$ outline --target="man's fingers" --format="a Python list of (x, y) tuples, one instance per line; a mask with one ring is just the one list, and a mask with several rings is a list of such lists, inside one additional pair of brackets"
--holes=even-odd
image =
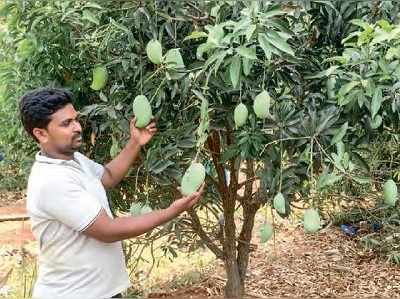
[(154, 123), (152, 123), (147, 126), (146, 127), (147, 130), (151, 130), (156, 129), (156, 124)]
[(133, 117), (130, 122), (130, 125), (135, 127), (136, 122), (137, 118), (135, 117)]
[(203, 192), (205, 187), (205, 183), (204, 181), (200, 187), (197, 192), (200, 193), (200, 196)]
[(190, 201), (192, 205), (193, 205), (199, 201), (202, 196), (202, 195), (204, 191), (205, 183), (203, 183), (199, 189), (190, 196)]

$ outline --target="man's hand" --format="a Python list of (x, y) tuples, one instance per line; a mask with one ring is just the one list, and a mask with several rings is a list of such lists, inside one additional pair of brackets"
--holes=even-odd
[(133, 143), (142, 146), (148, 143), (152, 138), (157, 131), (156, 124), (154, 120), (146, 127), (142, 129), (137, 128), (135, 125), (136, 121), (136, 117), (134, 117), (130, 122), (130, 133), (131, 137), (130, 138)]
[(110, 243), (135, 237), (143, 234), (153, 229), (158, 226), (171, 220), (183, 212), (191, 208), (199, 201), (204, 189), (204, 183), (198, 191), (189, 196), (181, 198), (172, 203), (171, 206), (165, 209), (155, 211), (135, 217), (130, 216), (122, 217), (117, 217), (113, 219), (108, 216), (104, 209), (103, 209), (89, 227), (85, 229), (84, 233), (88, 236), (96, 239), (102, 242)]
[(148, 143), (157, 131), (156, 125), (153, 120), (146, 128), (140, 129), (135, 127), (136, 118), (133, 118), (130, 122), (130, 140), (128, 143), (116, 157), (105, 166), (105, 170), (101, 180), (102, 183), (105, 188), (110, 188), (115, 186), (124, 178), (133, 162), (135, 161), (139, 153), (142, 146)]
[(176, 210), (178, 214), (179, 214), (193, 207), (200, 199), (204, 191), (205, 184), (204, 182), (197, 192), (195, 192), (187, 197), (183, 197), (177, 200), (171, 204), (170, 208)]

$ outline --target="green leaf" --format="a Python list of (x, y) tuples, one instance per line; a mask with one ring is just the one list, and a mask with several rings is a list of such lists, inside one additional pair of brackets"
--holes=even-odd
[(382, 94), (382, 90), (379, 86), (378, 88), (376, 88), (372, 99), (371, 106), (371, 118), (374, 119), (378, 112), (382, 104), (382, 98), (383, 98)]
[(207, 38), (207, 43), (212, 43), (218, 45), (220, 44), (220, 42), (224, 36), (225, 35), (223, 27), (221, 24), (210, 27), (206, 27), (209, 29), (208, 40)]
[(230, 52), (230, 50), (226, 50), (226, 51), (221, 52), (221, 54), (216, 61), (214, 68), (214, 72), (216, 75), (218, 71), (220, 66), (223, 62), (225, 58)]
[(334, 145), (342, 140), (346, 133), (348, 128), (348, 122), (346, 122), (339, 128), (333, 137), (331, 141), (331, 145)]
[(248, 58), (243, 58), (243, 74), (244, 72), (245, 76), (249, 76), (250, 74), (253, 63), (253, 60), (247, 59)]
[(391, 59), (395, 58), (399, 59), (400, 57), (400, 49), (399, 47), (395, 48), (391, 47), (393, 48), (389, 48), (385, 56), (386, 59), (389, 60), (393, 60)]
[(352, 177), (353, 180), (358, 183), (363, 185), (368, 184), (370, 184), (371, 181), (370, 178), (362, 177)]
[(193, 31), (190, 35), (185, 37), (184, 40), (185, 41), (190, 40), (203, 38), (208, 37), (208, 34), (204, 32), (198, 31)]
[(88, 10), (84, 10), (83, 12), (82, 19), (84, 20), (88, 20), (88, 21), (93, 23), (97, 25), (101, 24), (100, 23), (99, 19), (94, 14)]
[(202, 44), (198, 47), (196, 52), (196, 56), (198, 60), (204, 60), (203, 55), (209, 51), (215, 48), (216, 46), (213, 44), (209, 43), (205, 43), (203, 44)]
[(384, 30), (380, 29), (381, 28), (376, 28), (375, 33), (375, 35), (372, 41), (371, 40), (371, 45), (379, 44), (380, 43), (385, 42), (392, 39), (393, 37), (393, 35)]
[(89, 2), (85, 4), (84, 7), (97, 9), (104, 9), (103, 7), (98, 4), (94, 2)]
[(344, 96), (349, 93), (352, 89), (360, 84), (360, 82), (358, 81), (352, 81), (342, 86), (339, 91), (339, 96)]
[(268, 40), (272, 45), (281, 51), (293, 56), (296, 54), (294, 52), (288, 43), (278, 34), (274, 31), (271, 31), (266, 33)]
[(239, 82), (241, 69), (241, 60), (240, 56), (236, 55), (237, 56), (234, 56), (230, 65), (229, 71), (230, 73), (230, 77), (233, 87), (236, 88)]
[(270, 44), (266, 35), (267, 34), (261, 33), (258, 36), (258, 41), (260, 46), (263, 50), (268, 60), (271, 60), (272, 56), (272, 54), (280, 55), (279, 51), (274, 47)]
[[(159, 160), (155, 163), (151, 165), (150, 164), (149, 171), (152, 172), (154, 174), (159, 174), (161, 173), (169, 167), (169, 166), (174, 165), (174, 164), (175, 163), (170, 160), (166, 160), (162, 159), (164, 160)], [(179, 147), (179, 144), (178, 145)]]
[(112, 19), (110, 21), (112, 25), (119, 29), (120, 30), (128, 34), (131, 34), (131, 31), (125, 26), (119, 23)]
[(115, 137), (112, 137), (112, 145), (110, 149), (110, 154), (111, 158), (115, 158), (119, 153), (120, 152), (120, 148), (118, 142)]
[(317, 190), (321, 191), (324, 189), (333, 185), (342, 179), (342, 177), (333, 173), (324, 172), (318, 179), (317, 184)]
[(218, 16), (219, 11), (221, 7), (220, 5), (218, 5), (214, 6), (211, 10), (211, 11), (210, 15), (215, 18), (219, 17)]
[(360, 19), (356, 19), (352, 20), (349, 22), (364, 29), (365, 30), (370, 27), (370, 23), (369, 25), (368, 23), (363, 21)]
[(331, 76), (333, 74), (335, 74), (336, 70), (340, 67), (338, 66), (333, 66), (327, 69), (317, 73), (313, 75), (306, 76), (303, 78), (308, 79), (319, 79)]
[(376, 129), (381, 126), (382, 122), (383, 121), (381, 116), (380, 115), (376, 115), (371, 121), (371, 127), (372, 129)]
[(207, 101), (205, 97), (202, 92), (201, 92), (197, 90), (194, 89), (192, 90), (195, 95), (202, 101)]
[(257, 26), (255, 25), (250, 25), (247, 30), (246, 33), (246, 40), (249, 41), (251, 40), (251, 38), (256, 30), (257, 28)]
[(235, 146), (229, 146), (223, 153), (221, 159), (221, 163), (223, 163), (235, 157), (240, 153), (240, 149)]
[(238, 54), (245, 58), (254, 60), (257, 59), (256, 52), (256, 48), (248, 48), (244, 46), (241, 46), (236, 49)]
[(382, 19), (382, 20), (377, 21), (377, 24), (384, 30), (388, 32), (390, 32), (393, 28), (393, 26), (386, 20)]
[(266, 12), (262, 14), (263, 19), (266, 19), (274, 17), (275, 16), (282, 15), (286, 14), (284, 13), (286, 12), (278, 8), (274, 8), (276, 9), (271, 9), (271, 10)]
[(203, 97), (202, 99), (201, 106), (200, 111), (201, 109), (201, 120), (205, 120), (208, 116), (208, 110), (209, 104), (207, 99)]

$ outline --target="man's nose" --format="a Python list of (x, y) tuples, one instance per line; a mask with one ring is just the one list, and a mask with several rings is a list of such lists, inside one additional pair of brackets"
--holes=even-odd
[(75, 124), (74, 127), (74, 131), (77, 132), (82, 132), (82, 129), (81, 125), (79, 121), (75, 121), (74, 124)]

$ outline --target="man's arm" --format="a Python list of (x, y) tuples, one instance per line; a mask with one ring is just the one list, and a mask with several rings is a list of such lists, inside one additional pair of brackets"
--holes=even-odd
[(197, 203), (201, 197), (204, 187), (204, 183), (199, 191), (187, 197), (184, 197), (175, 201), (171, 206), (165, 209), (151, 212), (137, 217), (128, 216), (124, 217), (118, 217), (114, 219), (110, 218), (103, 209), (101, 211), (94, 221), (83, 233), (88, 236), (96, 239), (102, 242), (111, 243), (135, 237), (154, 229), (154, 228), (167, 222), (174, 218), (184, 211), (189, 209)]
[(138, 156), (139, 153), (142, 146), (149, 142), (157, 130), (155, 122), (151, 122), (147, 127), (143, 129), (139, 129), (135, 127), (136, 118), (133, 118), (130, 123), (130, 132), (131, 136), (129, 142), (124, 148), (114, 159), (104, 166), (105, 169), (101, 181), (103, 185), (106, 189), (116, 186), (125, 176), (131, 166)]
[(104, 166), (104, 172), (101, 181), (103, 185), (106, 189), (111, 188), (115, 186), (124, 178), (132, 164), (137, 158), (141, 148), (140, 144), (135, 144), (130, 140), (128, 143), (122, 150), (114, 159)]

